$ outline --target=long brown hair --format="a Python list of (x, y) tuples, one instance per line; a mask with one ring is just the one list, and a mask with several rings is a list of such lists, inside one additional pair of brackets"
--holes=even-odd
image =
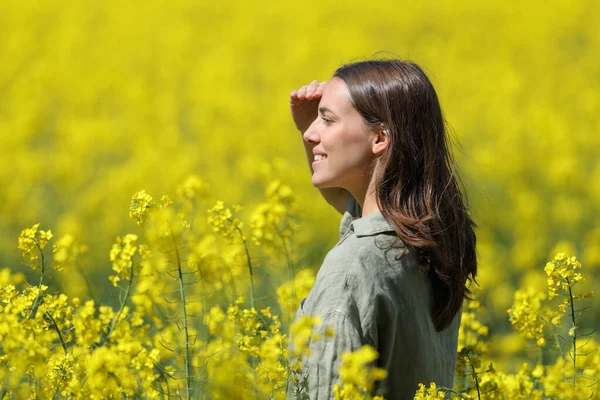
[(477, 266), (475, 224), (469, 214), (466, 194), (457, 172), (457, 167), (449, 148), (445, 122), (436, 92), (423, 70), (414, 63), (395, 58), (361, 61), (343, 65), (335, 71), (334, 76), (343, 80), (348, 88), (352, 104), (362, 116), (366, 127), (380, 130), (383, 124), (390, 136), (390, 146), (379, 158), (380, 162), (371, 169), (375, 182), (377, 203), (381, 213), (407, 247), (417, 250), (421, 269), (428, 272), (434, 295), (432, 319), (437, 331), (441, 331), (448, 326), (459, 311), (465, 298), (470, 299), (471, 292), (467, 281), (475, 281)]

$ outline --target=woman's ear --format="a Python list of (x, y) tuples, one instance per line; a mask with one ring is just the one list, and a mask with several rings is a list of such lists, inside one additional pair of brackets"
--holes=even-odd
[(391, 138), (389, 132), (387, 128), (382, 124), (381, 128), (376, 129), (375, 132), (374, 139), (372, 145), (372, 150), (375, 155), (380, 155), (390, 146), (391, 142)]

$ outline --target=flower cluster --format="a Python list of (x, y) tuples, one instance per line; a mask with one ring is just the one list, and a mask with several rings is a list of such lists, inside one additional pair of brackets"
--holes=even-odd
[[(28, 260), (33, 270), (44, 272), (45, 264), (42, 251), (53, 236), (53, 235), (50, 229), (46, 231), (38, 230), (40, 223), (36, 223), (30, 228), (23, 229), (18, 239), (18, 247), (21, 251), (22, 257)], [(41, 256), (42, 258), (40, 263), (37, 262)]]
[[(219, 306), (212, 307), (204, 317), (204, 322), (209, 330), (210, 338), (202, 355), (211, 357), (212, 366), (207, 373), (210, 380), (208, 387), (212, 396), (218, 397), (228, 395), (237, 398), (244, 398), (246, 390), (253, 387), (265, 395), (273, 396), (278, 395), (285, 390), (288, 375), (287, 356), (287, 336), (281, 333), (281, 323), (278, 316), (272, 314), (269, 307), (262, 309), (258, 311), (252, 307), (248, 309), (242, 307), (245, 302), (243, 298), (238, 298), (234, 303), (229, 305), (225, 313)], [(221, 375), (224, 369), (234, 368), (237, 374), (244, 373), (239, 378), (246, 382), (250, 385), (235, 390), (225, 383), (227, 377)]]
[(140, 192), (135, 193), (131, 201), (129, 212), (129, 217), (134, 219), (138, 224), (142, 224), (149, 210), (152, 206), (152, 197), (144, 190), (138, 191)]
[(137, 245), (138, 236), (135, 234), (126, 234), (123, 238), (117, 237), (116, 241), (113, 245), (110, 252), (110, 260), (112, 264), (112, 268), (117, 274), (109, 277), (109, 278), (115, 287), (120, 280), (132, 281), (134, 274), (139, 273), (141, 269), (141, 264), (134, 261), (134, 255), (138, 252), (142, 260), (145, 261), (151, 257), (151, 252), (146, 244)]
[(280, 180), (276, 179), (271, 182), (267, 187), (265, 191), (265, 201), (261, 203), (253, 210), (249, 219), (249, 223), (252, 233), (251, 237), (254, 244), (264, 246), (266, 251), (274, 251), (277, 246), (278, 241), (285, 243), (290, 240), (295, 230), (297, 230), (296, 217), (296, 200), (289, 186), (282, 184)]
[[(375, 348), (369, 345), (365, 345), (353, 352), (349, 352), (342, 354), (342, 362), (339, 370), (340, 382), (336, 383), (333, 389), (336, 400), (357, 400), (365, 398), (371, 398), (371, 394), (374, 389), (376, 382), (383, 380), (387, 377), (387, 370), (373, 366), (373, 362), (376, 361), (379, 355)], [(374, 396), (372, 400), (383, 400), (382, 396)]]
[(489, 331), (488, 327), (480, 321), (477, 314), (485, 311), (478, 300), (466, 300), (463, 305), (461, 324), (459, 328), (458, 347), (460, 349), (467, 347), (474, 349), (480, 353), (486, 352), (487, 350), (485, 339), (488, 335)]
[(576, 270), (581, 269), (581, 265), (575, 256), (568, 257), (563, 253), (558, 253), (553, 259), (547, 263), (544, 269), (546, 273), (547, 277), (549, 299), (558, 296), (561, 291), (565, 294), (565, 298), (559, 307), (564, 313), (567, 307), (573, 299), (582, 298), (592, 298), (594, 293), (588, 292), (583, 295), (577, 295), (573, 294), (571, 289), (576, 283), (584, 281), (583, 275)]
[(444, 391), (439, 390), (435, 382), (431, 382), (427, 388), (423, 383), (419, 383), (419, 387), (415, 395), (414, 400), (444, 400), (445, 398)]
[(224, 201), (217, 201), (215, 205), (210, 209), (207, 210), (209, 214), (208, 221), (212, 226), (214, 232), (221, 234), (225, 238), (232, 242), (239, 239), (245, 242), (246, 238), (242, 230), (244, 223), (238, 218), (233, 215), (233, 212), (238, 213), (244, 208), (240, 205), (232, 205), (233, 211), (228, 207), (225, 207)]
[[(120, 396), (132, 397), (142, 386), (150, 398), (157, 395), (158, 376), (154, 370), (154, 364), (159, 361), (159, 351), (148, 346), (144, 338), (150, 327), (127, 309), (123, 310), (119, 324), (115, 324), (115, 312), (109, 307), (103, 306), (96, 308), (91, 300), (83, 304), (76, 298), (69, 300), (64, 294), (54, 295), (47, 293), (47, 286), (19, 289), (12, 285), (2, 285), (0, 289), (0, 366), (0, 372), (5, 398), (29, 398), (33, 396), (45, 398), (84, 398), (97, 399)], [(112, 331), (112, 341), (102, 341), (102, 337), (110, 334)]]
[(536, 344), (541, 347), (545, 345), (546, 341), (544, 333), (546, 327), (551, 328), (554, 326), (560, 326), (564, 312), (560, 312), (554, 311), (542, 305), (543, 301), (547, 299), (544, 293), (535, 291), (531, 287), (524, 290), (517, 290), (514, 295), (514, 303), (512, 307), (507, 310), (511, 324), (522, 334), (528, 338), (536, 340)]
[(309, 269), (299, 270), (293, 280), (284, 283), (279, 286), (276, 291), (277, 293), (279, 306), (284, 314), (292, 315), (296, 312), (301, 300), (307, 296), (314, 283), (316, 278), (314, 272)]

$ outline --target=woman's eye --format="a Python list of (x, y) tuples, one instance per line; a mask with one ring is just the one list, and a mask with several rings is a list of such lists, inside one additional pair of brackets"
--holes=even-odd
[(329, 125), (329, 124), (333, 123), (333, 121), (324, 117), (321, 117), (322, 119), (325, 123), (325, 124)]

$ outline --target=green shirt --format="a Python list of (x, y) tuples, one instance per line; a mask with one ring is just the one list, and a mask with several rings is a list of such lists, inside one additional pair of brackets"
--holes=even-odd
[[(294, 320), (303, 315), (321, 316), (323, 327), (328, 326), (335, 330), (336, 338), (310, 342), (311, 356), (303, 358), (303, 375), (307, 378), (309, 399), (333, 399), (332, 389), (339, 378), (338, 373), (343, 352), (356, 350), (366, 343), (375, 347), (380, 355), (376, 365), (387, 370), (388, 376), (379, 386), (376, 394), (381, 394), (388, 400), (413, 398), (419, 383), (435, 382), (439, 386), (452, 387), (457, 354), (458, 330), (463, 309), (457, 314), (450, 326), (441, 332), (436, 332), (430, 313), (433, 303), (432, 290), (427, 275), (419, 270), (415, 252), (410, 250), (400, 259), (405, 247), (379, 210), (363, 217), (359, 205), (350, 194), (348, 201), (348, 209), (343, 215), (340, 226), (340, 240), (326, 256), (310, 292), (301, 302)], [(287, 399), (296, 399), (295, 391), (290, 388)]]

